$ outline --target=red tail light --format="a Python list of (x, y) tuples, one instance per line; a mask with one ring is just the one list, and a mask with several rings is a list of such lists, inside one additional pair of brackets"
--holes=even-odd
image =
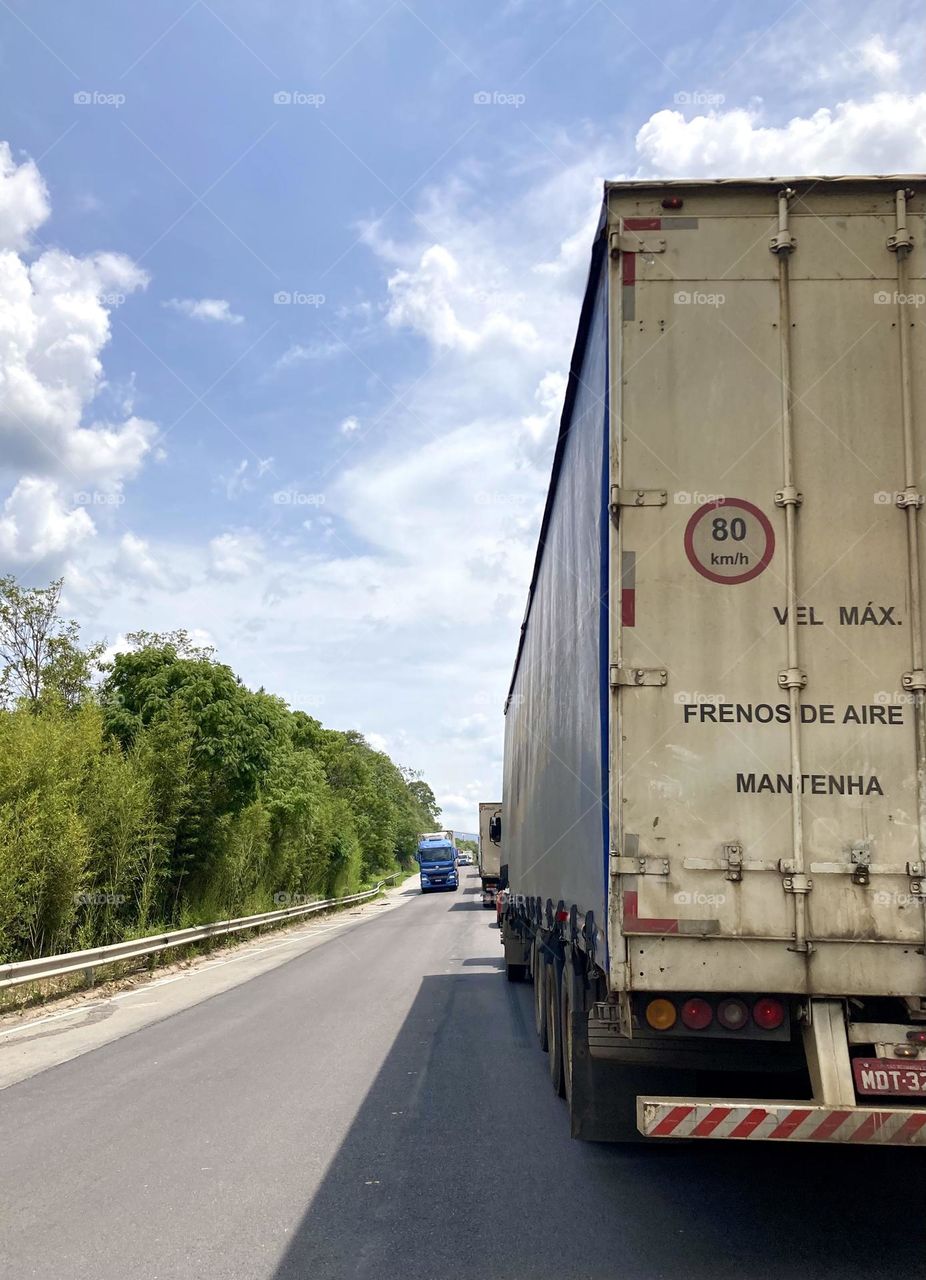
[(681, 1020), (687, 1028), (694, 1030), (702, 1030), (708, 1027), (713, 1020), (713, 1011), (708, 1002), (703, 999), (695, 997), (688, 1000), (681, 1006)]
[(765, 1030), (775, 1030), (781, 1026), (785, 1018), (785, 1008), (781, 1001), (772, 997), (762, 997), (753, 1006), (753, 1018), (757, 1026)]

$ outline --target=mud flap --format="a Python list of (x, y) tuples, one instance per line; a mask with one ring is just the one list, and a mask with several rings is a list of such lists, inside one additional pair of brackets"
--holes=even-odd
[(572, 1015), (573, 1025), (573, 1070), (570, 1121), (572, 1137), (585, 1141), (621, 1143), (646, 1143), (650, 1141), (640, 1133), (637, 1123), (637, 1097), (642, 1092), (653, 1091), (654, 1081), (662, 1081), (663, 1085), (679, 1085), (679, 1072), (657, 1067), (645, 1067), (592, 1058), (589, 1051), (587, 1031), (587, 1014), (575, 1011)]

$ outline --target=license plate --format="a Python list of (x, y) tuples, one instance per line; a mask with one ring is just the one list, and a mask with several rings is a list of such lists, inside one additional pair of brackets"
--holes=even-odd
[(892, 1059), (855, 1058), (852, 1063), (857, 1091), (862, 1094), (893, 1095), (916, 1095), (926, 1098), (926, 1060), (914, 1064), (908, 1061)]

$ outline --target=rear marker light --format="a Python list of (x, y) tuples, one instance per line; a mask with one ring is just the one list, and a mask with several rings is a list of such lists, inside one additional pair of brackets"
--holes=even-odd
[(918, 1058), (919, 1054), (919, 1050), (912, 1044), (896, 1044), (894, 1047), (894, 1053), (897, 1058)]
[(912, 1030), (907, 1032), (906, 1038), (910, 1042), (916, 1044), (926, 1044), (926, 1030)]
[(781, 1026), (785, 1018), (785, 1010), (781, 1001), (771, 997), (765, 997), (757, 1000), (753, 1007), (753, 1018), (756, 1024), (763, 1030), (775, 1030)]
[(677, 1019), (677, 1012), (674, 1006), (669, 1000), (658, 998), (651, 1001), (647, 1004), (645, 1014), (646, 1020), (650, 1027), (657, 1030), (667, 1030), (674, 1026)]
[(702, 1030), (708, 1027), (713, 1020), (713, 1010), (706, 1000), (699, 998), (691, 998), (684, 1003), (681, 1010), (681, 1020), (687, 1028), (693, 1030)]
[(747, 1005), (740, 999), (727, 999), (720, 1003), (717, 1013), (718, 1020), (725, 1029), (733, 1031), (739, 1030), (746, 1025), (749, 1019), (749, 1011)]

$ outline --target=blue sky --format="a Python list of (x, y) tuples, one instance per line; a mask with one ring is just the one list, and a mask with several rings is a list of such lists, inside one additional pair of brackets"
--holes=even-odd
[(622, 176), (906, 172), (926, 169), (926, 96), (922, 92), (924, 28), (914, 3), (664, 4), (657, 9), (600, 0), (487, 3), (168, 0), (142, 7), (101, 0), (0, 0), (0, 91), (5, 145), (0, 162), (0, 558), (28, 582), (65, 574), (68, 606), (90, 636), (116, 645), (128, 630), (184, 627), (208, 638), (251, 686), (261, 684), (337, 727), (357, 727), (401, 762), (424, 770), (443, 802), (448, 823), (472, 830), (476, 803), (500, 792), (501, 712), (523, 607), (601, 181)]

